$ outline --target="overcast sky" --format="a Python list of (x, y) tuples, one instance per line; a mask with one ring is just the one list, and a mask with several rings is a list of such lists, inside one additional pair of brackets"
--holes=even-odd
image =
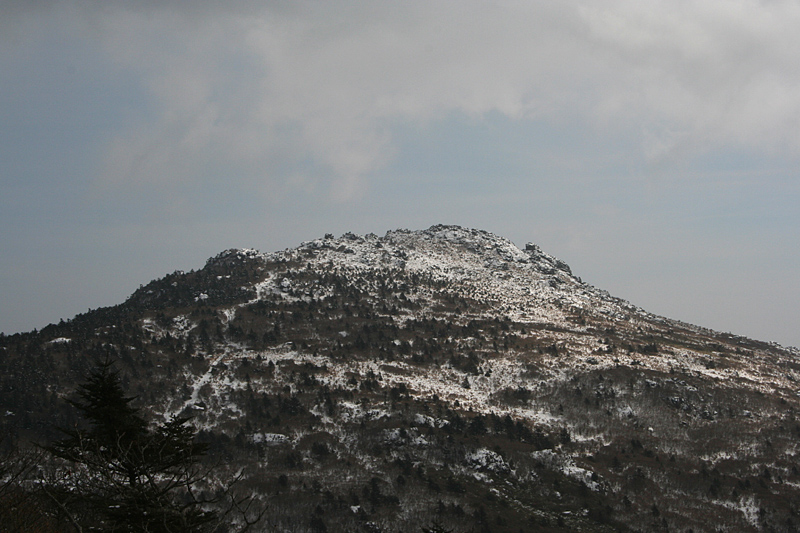
[(438, 222), (490, 230), (522, 246), (529, 241), (567, 262), (582, 279), (656, 313), (720, 330), (800, 347), (800, 4), (794, 1), (710, 0), (409, 1), (385, 2), (207, 0), (179, 1), (0, 0), (0, 330), (7, 334), (39, 328), (88, 309), (120, 303), (141, 284), (176, 270), (200, 269), (209, 257), (234, 246), (274, 252), (329, 233), (382, 233), (395, 228), (423, 229)]

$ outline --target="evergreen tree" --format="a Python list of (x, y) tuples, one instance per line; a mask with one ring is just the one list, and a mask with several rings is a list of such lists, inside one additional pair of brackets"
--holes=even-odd
[(120, 532), (153, 532), (162, 533), (207, 531), (217, 517), (217, 513), (203, 508), (208, 503), (197, 496), (195, 485), (203, 477), (198, 463), (207, 447), (194, 441), (195, 432), (186, 418), (177, 418), (151, 427), (125, 394), (118, 374), (108, 360), (98, 367), (78, 390), (79, 400), (71, 401), (88, 423), (88, 427), (64, 431), (67, 437), (46, 448), (54, 456), (64, 461), (67, 468), (49, 490), (51, 496), (78, 530), (90, 529)]

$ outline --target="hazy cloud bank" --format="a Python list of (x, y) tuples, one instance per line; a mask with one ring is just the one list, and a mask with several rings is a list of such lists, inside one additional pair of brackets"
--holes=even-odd
[[(568, 121), (612, 136), (638, 137), (640, 155), (649, 161), (692, 155), (731, 144), (754, 150), (783, 151), (796, 155), (800, 149), (800, 60), (800, 6), (792, 2), (719, 1), (706, 2), (608, 2), (405, 2), (375, 4), (371, 2), (233, 2), (151, 2), (130, 7), (125, 3), (66, 2), (10, 11), (14, 17), (31, 20), (31, 11), (49, 10), (49, 17), (34, 18), (42, 26), (65, 20), (59, 30), (85, 40), (115, 68), (126, 69), (139, 79), (148, 100), (138, 120), (120, 126), (107, 143), (98, 178), (103, 183), (134, 185), (197, 180), (208, 166), (231, 165), (237, 178), (278, 188), (293, 187), (328, 191), (333, 198), (346, 199), (364, 195), (369, 175), (385, 168), (394, 156), (393, 127), (409, 121), (423, 127), (453, 111), (479, 117), (494, 111), (516, 120)], [(29, 21), (25, 31), (37, 32)]]

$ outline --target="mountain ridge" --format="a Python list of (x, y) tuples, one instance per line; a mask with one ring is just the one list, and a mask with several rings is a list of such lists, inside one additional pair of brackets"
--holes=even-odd
[(52, 436), (48, 427), (77, 423), (62, 403), (95, 358), (113, 357), (131, 390), (155, 417), (191, 416), (210, 448), (233, 468), (247, 469), (246, 483), (274, 508), (275, 521), (263, 531), (419, 531), (435, 523), (453, 531), (572, 531), (679, 530), (795, 531), (800, 509), (798, 394), (799, 351), (711, 330), (651, 314), (579, 279), (566, 264), (530, 243), (523, 248), (483, 230), (437, 225), (422, 231), (394, 230), (384, 235), (327, 235), (281, 251), (264, 253), (251, 249), (228, 249), (209, 259), (201, 270), (172, 273), (146, 284), (117, 306), (99, 309), (31, 333), (0, 338), (0, 399), (7, 408), (0, 429), (18, 441)]

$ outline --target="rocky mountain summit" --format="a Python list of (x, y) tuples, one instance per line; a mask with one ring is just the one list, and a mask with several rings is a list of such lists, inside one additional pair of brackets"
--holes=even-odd
[(798, 469), (800, 352), (656, 316), (581, 281), (566, 264), (529, 243), (523, 249), (489, 232), (442, 225), (420, 231), (394, 230), (383, 236), (329, 235), (283, 251), (228, 250), (209, 260), (201, 270), (173, 273), (140, 288), (123, 304), (90, 312), (28, 334), (0, 337), (0, 424), (14, 444), (52, 439), (55, 427), (77, 423), (66, 399), (97, 358), (112, 357), (137, 401), (158, 419), (187, 414), (226, 471), (245, 471), (243, 483), (269, 508), (262, 531), (796, 531), (800, 525), (800, 473)]

